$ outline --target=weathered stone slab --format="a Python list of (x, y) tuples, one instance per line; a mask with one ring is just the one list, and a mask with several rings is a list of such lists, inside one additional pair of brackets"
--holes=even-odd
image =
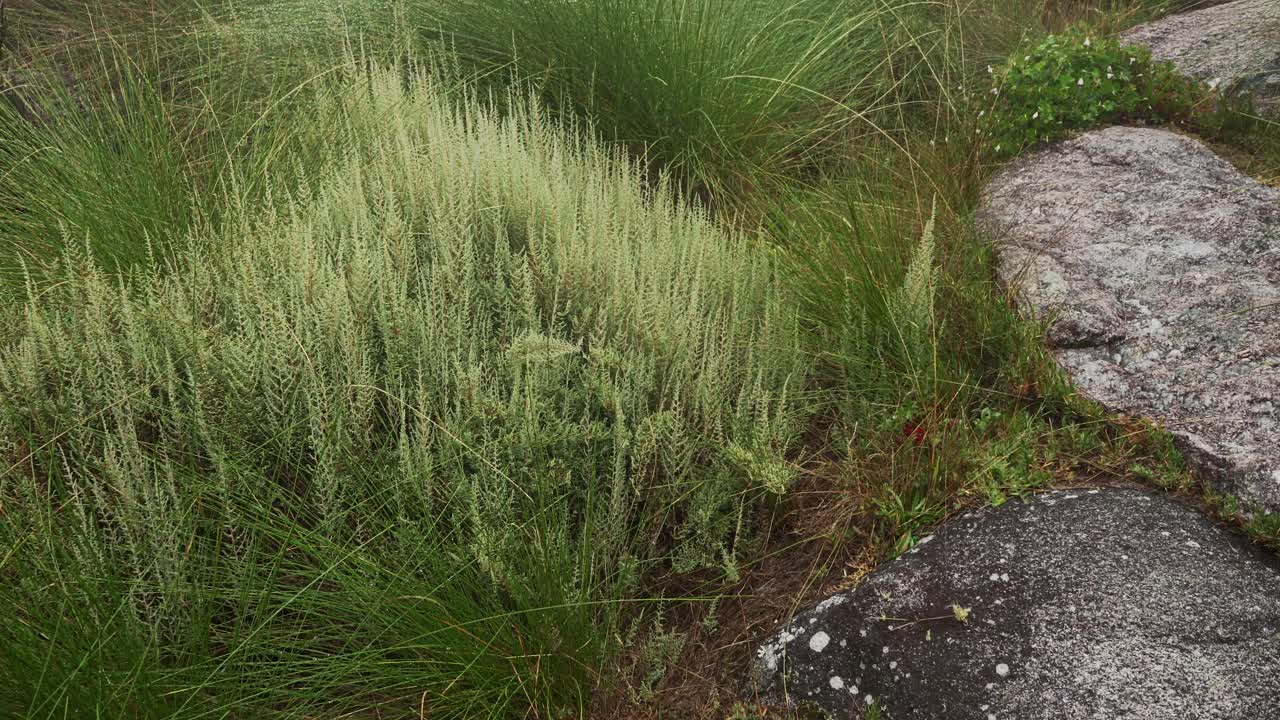
[[(877, 569), (858, 588), (832, 597), (796, 618), (757, 652), (756, 686), (766, 701), (815, 706), (836, 717), (859, 718), (873, 699), (895, 720), (1088, 720), (1230, 720), (1280, 717), (1280, 570), (1275, 559), (1213, 523), (1201, 514), (1160, 495), (1127, 488), (1055, 492), (954, 518), (909, 553)], [(968, 612), (965, 623), (956, 619), (956, 607)]]
[(1169, 428), (1195, 470), (1227, 492), (1273, 511), (1280, 511), (1280, 193), (1244, 175), (1195, 140), (1162, 130), (1114, 127), (1086, 134), (1013, 162), (987, 187), (978, 216), (979, 223), (1000, 244), (999, 275), (1032, 313), (1050, 319), (1049, 339), (1057, 358), (1082, 391), (1116, 412), (1150, 417)]
[(1121, 35), (1123, 40), (1149, 47), (1155, 59), (1170, 61), (1184, 73), (1204, 80), (1227, 91), (1254, 94), (1261, 108), (1269, 111), (1280, 110), (1280, 0), (1239, 0), (1225, 4), (1174, 15), (1135, 28)]

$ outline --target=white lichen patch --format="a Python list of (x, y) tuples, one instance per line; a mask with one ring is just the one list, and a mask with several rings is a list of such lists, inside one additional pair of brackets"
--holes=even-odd
[(829, 680), (828, 684), (832, 689), (839, 690), (844, 688), (844, 683), (843, 679), (839, 676), (832, 676)]
[(837, 607), (845, 602), (847, 598), (842, 594), (835, 595), (823, 601), (816, 606), (815, 611), (817, 613), (821, 613), (831, 608)]
[(825, 631), (819, 631), (810, 638), (809, 647), (813, 652), (821, 653), (826, 648), (830, 641), (830, 637)]
[(997, 675), (1001, 677), (1007, 677), (1010, 673), (1010, 669), (1008, 665), (1004, 663), (999, 663), (1001, 664), (997, 664), (995, 670)]
[(762, 664), (769, 672), (777, 671), (779, 646), (774, 643), (768, 643), (760, 648), (758, 652), (758, 656)]
[(760, 661), (767, 670), (771, 672), (777, 670), (779, 658), (788, 644), (804, 632), (803, 628), (797, 628), (793, 626), (785, 629), (773, 640), (765, 644), (756, 652)]

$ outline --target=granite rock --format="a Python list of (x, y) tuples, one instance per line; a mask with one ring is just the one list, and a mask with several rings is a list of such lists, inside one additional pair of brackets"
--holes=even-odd
[(1048, 321), (1048, 337), (1058, 361), (1083, 392), (1116, 413), (1149, 417), (1170, 430), (1195, 471), (1224, 491), (1270, 511), (1280, 511), (1280, 191), (1252, 180), (1193, 139), (1162, 130), (1114, 127), (1085, 134), (1011, 162), (987, 187), (976, 219), (999, 246), (998, 274), (1029, 312)]
[(1182, 72), (1206, 81), (1229, 92), (1253, 94), (1264, 112), (1280, 111), (1280, 0), (1237, 0), (1224, 4), (1170, 16), (1134, 28), (1121, 36), (1123, 40), (1148, 47), (1156, 59), (1170, 61)]
[(956, 517), (908, 553), (881, 566), (855, 589), (831, 597), (792, 620), (758, 651), (754, 679), (759, 697), (770, 703), (815, 708), (834, 718), (860, 718), (873, 700), (895, 720), (997, 719), (1002, 720), (1223, 720), (1280, 718), (1280, 562), (1197, 512), (1166, 497), (1141, 490), (1112, 488), (1053, 492)]

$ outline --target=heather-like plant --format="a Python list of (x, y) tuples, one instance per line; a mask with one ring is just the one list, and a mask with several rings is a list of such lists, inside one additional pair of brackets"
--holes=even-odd
[(888, 300), (889, 311), (902, 347), (902, 355), (916, 373), (933, 373), (936, 337), (935, 299), (937, 294), (936, 244), (934, 234), (936, 215), (936, 201), (923, 231), (920, 242), (912, 256), (901, 285)]
[[(793, 310), (768, 256), (672, 195), (665, 180), (646, 192), (635, 164), (548, 123), (538, 106), (511, 100), (501, 120), (474, 99), (447, 97), (428, 72), (380, 69), (325, 94), (316, 117), (343, 117), (339, 161), (319, 180), (194, 234), (190, 251), (220, 245), (221, 252), (122, 289), (88, 256), (71, 254), (57, 286), (37, 295), (0, 332), (0, 532), (14, 550), (0, 557), (4, 605), (24, 622), (3, 622), (7, 657), (32, 664), (0, 663), (0, 704), (41, 716), (98, 680), (143, 676), (131, 686), (174, 713), (233, 707), (333, 714), (368, 703), (465, 717), (480, 707), (577, 703), (608, 641), (613, 605), (655, 563), (683, 570), (731, 563), (761, 495), (786, 491), (807, 373)], [(128, 639), (123, 657), (91, 642), (92, 632)], [(114, 695), (108, 714), (144, 700)]]

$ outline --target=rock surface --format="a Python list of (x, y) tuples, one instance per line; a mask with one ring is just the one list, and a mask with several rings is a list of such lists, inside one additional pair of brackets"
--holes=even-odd
[[(1280, 718), (1280, 563), (1192, 510), (1163, 496), (1129, 488), (1056, 492), (955, 518), (907, 554), (882, 566), (852, 591), (833, 596), (797, 618), (757, 652), (756, 682), (764, 700), (814, 706), (835, 717), (859, 718), (873, 699), (895, 720), (997, 719), (1002, 720), (1223, 720)], [(967, 623), (956, 620), (956, 606), (968, 610)]]
[(1031, 312), (1050, 321), (1049, 339), (1057, 358), (1082, 391), (1115, 412), (1150, 417), (1170, 429), (1194, 469), (1225, 492), (1272, 511), (1280, 511), (1280, 193), (1244, 175), (1194, 140), (1162, 130), (1115, 127), (1089, 133), (1013, 162), (987, 187), (978, 216), (979, 223), (1000, 244), (999, 275)]
[(1149, 47), (1156, 59), (1170, 61), (1183, 72), (1230, 91), (1254, 94), (1263, 110), (1280, 110), (1280, 0), (1237, 0), (1229, 3), (1195, 11), (1173, 15), (1132, 29), (1121, 36), (1123, 40)]

